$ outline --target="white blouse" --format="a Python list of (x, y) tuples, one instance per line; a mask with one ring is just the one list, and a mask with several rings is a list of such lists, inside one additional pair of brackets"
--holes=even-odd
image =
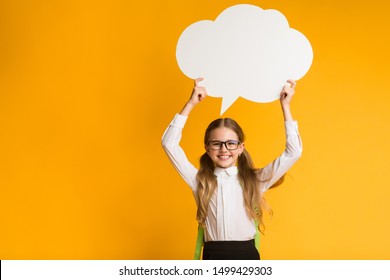
[[(238, 178), (238, 170), (236, 166), (225, 168), (216, 167), (214, 171), (217, 178), (218, 186), (211, 199), (206, 219), (205, 241), (221, 241), (236, 240), (240, 241), (254, 239), (256, 232), (255, 223), (251, 217), (249, 217), (245, 209), (243, 194)], [(162, 138), (162, 145), (170, 160), (181, 176), (191, 188), (197, 203), (198, 203), (196, 194), (198, 186), (196, 176), (198, 171), (188, 160), (183, 150), (179, 145), (182, 134), (182, 130), (188, 117), (177, 114), (176, 115), (166, 130)], [(260, 182), (259, 186), (262, 192), (264, 192), (286, 173), (301, 155), (302, 151), (302, 145), (298, 130), (298, 125), (296, 121), (285, 121), (286, 144), (285, 151), (275, 160), (264, 167), (263, 172), (259, 173), (260, 181), (269, 178), (271, 179), (264, 182)]]

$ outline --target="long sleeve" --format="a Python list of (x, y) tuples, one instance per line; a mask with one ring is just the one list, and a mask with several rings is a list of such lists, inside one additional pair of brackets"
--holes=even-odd
[(288, 171), (291, 167), (300, 157), (302, 153), (302, 144), (298, 129), (298, 123), (295, 121), (285, 121), (286, 144), (284, 152), (277, 158), (272, 162), (265, 166), (260, 174), (260, 180), (263, 181), (261, 185), (261, 191), (263, 192), (267, 190)]
[(197, 186), (196, 176), (198, 171), (188, 160), (183, 150), (180, 145), (180, 141), (182, 136), (182, 129), (183, 129), (188, 117), (176, 114), (174, 118), (166, 130), (162, 138), (162, 146), (169, 158), (175, 168), (188, 185), (189, 185), (194, 193), (196, 192)]

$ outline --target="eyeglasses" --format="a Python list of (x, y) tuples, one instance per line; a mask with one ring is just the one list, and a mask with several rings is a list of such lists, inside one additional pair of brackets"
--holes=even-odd
[(225, 145), (226, 149), (229, 150), (236, 150), (241, 143), (239, 141), (235, 140), (228, 140), (223, 142), (221, 141), (210, 141), (209, 140), (208, 145), (211, 150), (220, 150), (222, 147), (222, 145)]

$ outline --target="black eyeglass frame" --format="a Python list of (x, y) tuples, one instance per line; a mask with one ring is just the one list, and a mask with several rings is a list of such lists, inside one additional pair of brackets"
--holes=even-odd
[[(220, 150), (222, 147), (223, 144), (225, 146), (227, 150), (237, 150), (239, 146), (241, 143), (240, 141), (236, 140), (219, 141), (215, 140), (210, 140), (209, 142), (208, 140), (207, 146), (212, 150)], [(237, 145), (237, 147), (232, 149), (233, 148), (228, 148), (227, 144), (228, 142), (232, 142)], [(215, 148), (210, 145), (210, 144), (214, 142), (219, 144), (218, 148)]]

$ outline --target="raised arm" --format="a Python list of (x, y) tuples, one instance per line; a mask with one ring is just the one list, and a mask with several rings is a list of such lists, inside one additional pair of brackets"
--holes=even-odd
[(195, 106), (207, 96), (206, 91), (204, 87), (201, 87), (197, 84), (203, 79), (196, 79), (193, 90), (190, 98), (186, 103), (180, 113), (176, 115), (164, 133), (162, 140), (162, 146), (164, 150), (168, 156), (171, 162), (175, 168), (181, 176), (191, 188), (195, 193), (197, 186), (196, 177), (197, 173), (197, 169), (190, 163), (180, 145), (180, 142), (182, 134), (182, 130), (187, 120), (189, 114)]
[(263, 168), (263, 170), (260, 176), (261, 181), (265, 181), (261, 185), (262, 191), (266, 191), (269, 188), (283, 176), (301, 156), (302, 152), (302, 144), (298, 129), (298, 123), (293, 119), (290, 106), (293, 96), (295, 92), (296, 82), (292, 80), (288, 80), (288, 83), (283, 88), (280, 95), (280, 102), (282, 109), (284, 120), (286, 139), (286, 144), (284, 152), (280, 156)]

